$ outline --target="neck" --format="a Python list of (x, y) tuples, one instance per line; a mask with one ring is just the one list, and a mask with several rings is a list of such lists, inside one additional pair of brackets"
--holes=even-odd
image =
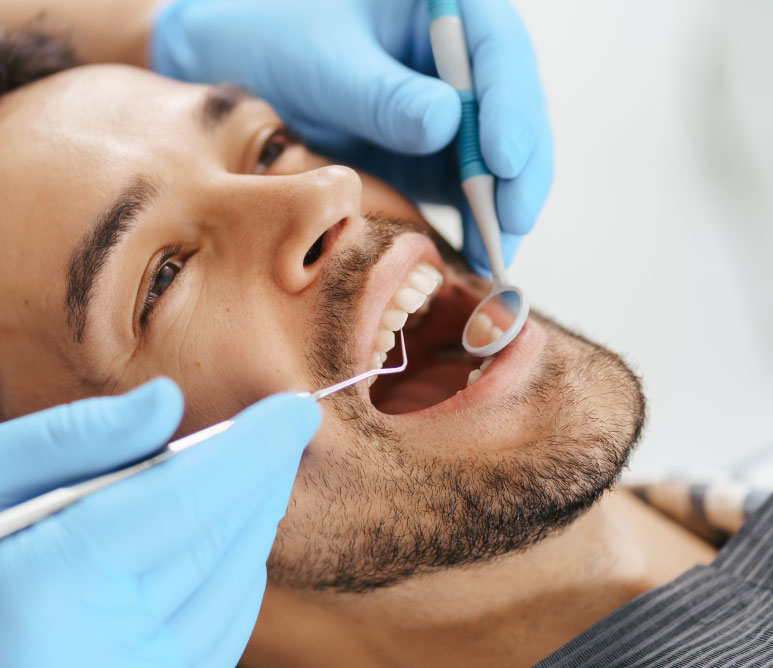
[[(330, 665), (346, 666), (343, 656), (355, 666), (399, 665), (448, 666), (501, 665), (530, 666), (635, 596), (665, 583), (696, 563), (708, 563), (714, 554), (707, 545), (624, 492), (611, 493), (568, 528), (520, 554), (510, 555), (476, 567), (454, 568), (416, 578), (366, 595), (332, 594), (310, 596), (272, 590), (267, 596), (244, 665), (272, 665), (263, 659), (284, 657), (282, 665), (326, 665), (323, 657), (330, 656)], [(664, 557), (663, 544), (669, 544), (668, 557)]]

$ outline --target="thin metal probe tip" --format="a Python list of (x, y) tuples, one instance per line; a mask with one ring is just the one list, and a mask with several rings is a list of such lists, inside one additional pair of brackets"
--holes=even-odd
[(395, 367), (376, 369), (372, 369), (329, 387), (321, 389), (312, 393), (300, 393), (304, 396), (308, 396), (317, 401), (348, 387), (374, 376), (399, 373), (404, 371), (407, 367), (408, 362), (403, 330), (401, 327), (400, 332), (402, 362), (399, 366)]

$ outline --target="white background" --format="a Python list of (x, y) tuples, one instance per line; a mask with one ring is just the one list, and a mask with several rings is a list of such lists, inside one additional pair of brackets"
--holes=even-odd
[(716, 0), (516, 0), (535, 45), (555, 137), (556, 171), (552, 193), (533, 233), (525, 239), (510, 271), (537, 307), (623, 355), (643, 377), (649, 404), (649, 419), (644, 439), (632, 463), (633, 473), (661, 469), (694, 471), (728, 470), (773, 443), (773, 127), (773, 4), (767, 0), (724, 2)]

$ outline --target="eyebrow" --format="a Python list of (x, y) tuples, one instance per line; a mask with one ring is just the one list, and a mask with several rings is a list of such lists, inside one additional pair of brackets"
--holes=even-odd
[[(130, 230), (138, 217), (158, 194), (159, 189), (154, 183), (144, 177), (135, 177), (127, 188), (119, 194), (90, 228), (91, 230), (72, 253), (68, 265), (65, 302), (66, 320), (76, 343), (83, 343), (89, 308), (94, 290), (94, 286), (110, 254)], [(194, 116), (203, 132), (212, 132), (222, 125), (241, 103), (254, 97), (247, 89), (231, 82), (210, 87), (194, 110)]]
[(72, 253), (68, 265), (65, 301), (65, 310), (68, 325), (77, 343), (82, 343), (95, 282), (99, 277), (111, 253), (131, 229), (139, 216), (159, 194), (159, 187), (144, 177), (135, 177), (132, 181), (111, 203), (99, 217)]
[(198, 107), (194, 110), (194, 114), (203, 130), (208, 132), (212, 132), (224, 123), (240, 103), (253, 98), (252, 94), (245, 88), (239, 85), (231, 83), (224, 83), (209, 88)]

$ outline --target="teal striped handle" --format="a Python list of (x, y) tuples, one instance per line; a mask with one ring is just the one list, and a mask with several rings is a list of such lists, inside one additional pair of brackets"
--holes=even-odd
[(460, 16), (458, 0), (428, 0), (429, 11), (431, 20), (434, 20), (443, 16)]
[(478, 114), (478, 103), (472, 90), (458, 91), (462, 106), (462, 116), (457, 138), (457, 147), (461, 173), (461, 181), (463, 182), (475, 176), (491, 173), (485, 165), (480, 148)]

